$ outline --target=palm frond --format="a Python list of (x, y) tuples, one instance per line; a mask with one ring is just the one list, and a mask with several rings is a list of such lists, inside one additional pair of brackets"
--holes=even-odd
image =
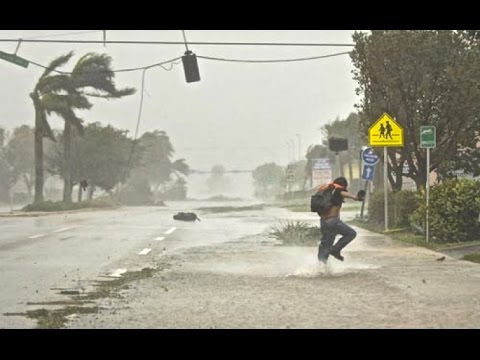
[(187, 175), (189, 174), (190, 170), (189, 166), (185, 163), (185, 159), (181, 159), (174, 161), (171, 165), (172, 169), (177, 172)]
[(73, 75), (79, 75), (88, 73), (93, 72), (101, 72), (105, 74), (105, 76), (113, 76), (114, 74), (111, 67), (112, 59), (109, 55), (105, 54), (99, 54), (90, 52), (80, 58), (74, 68), (72, 72)]
[[(112, 68), (112, 58), (105, 54), (89, 53), (80, 58), (71, 74), (71, 79), (73, 86), (77, 89), (83, 89), (84, 94), (90, 96), (106, 98), (120, 98), (134, 93), (136, 89), (132, 88), (117, 89), (114, 80), (115, 74)], [(85, 88), (90, 88), (94, 89), (94, 92), (87, 93)]]
[(73, 55), (73, 51), (70, 51), (68, 54), (60, 56), (52, 61), (45, 70), (41, 77), (41, 79), (47, 76), (54, 70), (58, 67), (62, 66), (68, 62)]
[(54, 75), (41, 78), (37, 84), (36, 89), (39, 92), (44, 94), (54, 92), (64, 91), (68, 92), (73, 90), (69, 76), (65, 74), (60, 74), (58, 75)]
[(78, 118), (73, 110), (73, 108), (69, 102), (71, 100), (69, 95), (60, 95), (50, 94), (44, 96), (45, 100), (44, 105), (46, 110), (48, 114), (54, 113), (58, 115), (66, 121), (71, 122), (74, 127), (78, 130), (82, 136), (84, 132), (84, 128), (82, 124), (82, 119)]
[(78, 93), (64, 94), (58, 94), (51, 93), (45, 94), (42, 98), (42, 104), (47, 111), (54, 111), (58, 109), (64, 109), (69, 108), (82, 110), (86, 110), (91, 109), (92, 105), (84, 95)]
[(96, 92), (89, 92), (83, 91), (82, 94), (86, 96), (96, 97), (100, 98), (111, 99), (119, 98), (130, 95), (134, 94), (137, 90), (134, 88), (129, 88), (129, 87), (122, 89), (115, 89), (115, 88), (114, 84), (113, 86), (109, 86), (102, 89), (98, 89), (102, 91)]

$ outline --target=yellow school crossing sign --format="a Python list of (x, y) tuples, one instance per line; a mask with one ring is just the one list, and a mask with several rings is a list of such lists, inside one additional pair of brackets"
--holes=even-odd
[(369, 145), (372, 147), (403, 147), (404, 143), (403, 136), (403, 128), (390, 116), (385, 112), (369, 129)]

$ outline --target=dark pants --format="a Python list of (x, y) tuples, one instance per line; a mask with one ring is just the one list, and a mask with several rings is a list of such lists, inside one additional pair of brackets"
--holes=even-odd
[[(319, 246), (318, 257), (319, 261), (325, 261), (328, 259), (330, 252), (339, 252), (355, 238), (357, 234), (355, 230), (343, 222), (338, 218), (331, 218), (329, 219), (320, 219), (321, 234), (322, 234), (321, 242)], [(337, 234), (343, 235), (337, 242), (334, 246), (335, 238)]]

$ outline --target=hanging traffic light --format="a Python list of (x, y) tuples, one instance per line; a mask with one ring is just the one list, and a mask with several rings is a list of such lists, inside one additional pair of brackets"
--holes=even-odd
[(188, 50), (182, 58), (184, 69), (186, 81), (187, 83), (196, 82), (200, 81), (200, 77), (199, 72), (196, 55), (191, 51)]
[(339, 153), (337, 152), (348, 150), (348, 140), (349, 139), (332, 137), (328, 139), (329, 147), (330, 150)]

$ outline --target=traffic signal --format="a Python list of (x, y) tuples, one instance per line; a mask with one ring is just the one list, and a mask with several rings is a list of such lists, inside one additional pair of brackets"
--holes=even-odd
[(200, 81), (200, 77), (199, 72), (196, 55), (194, 53), (190, 51), (186, 51), (184, 56), (182, 58), (184, 69), (186, 81), (187, 83), (196, 82)]
[(329, 145), (329, 149), (332, 151), (337, 152), (337, 153), (341, 151), (348, 150), (348, 139), (331, 137), (333, 138), (331, 138), (328, 139)]

